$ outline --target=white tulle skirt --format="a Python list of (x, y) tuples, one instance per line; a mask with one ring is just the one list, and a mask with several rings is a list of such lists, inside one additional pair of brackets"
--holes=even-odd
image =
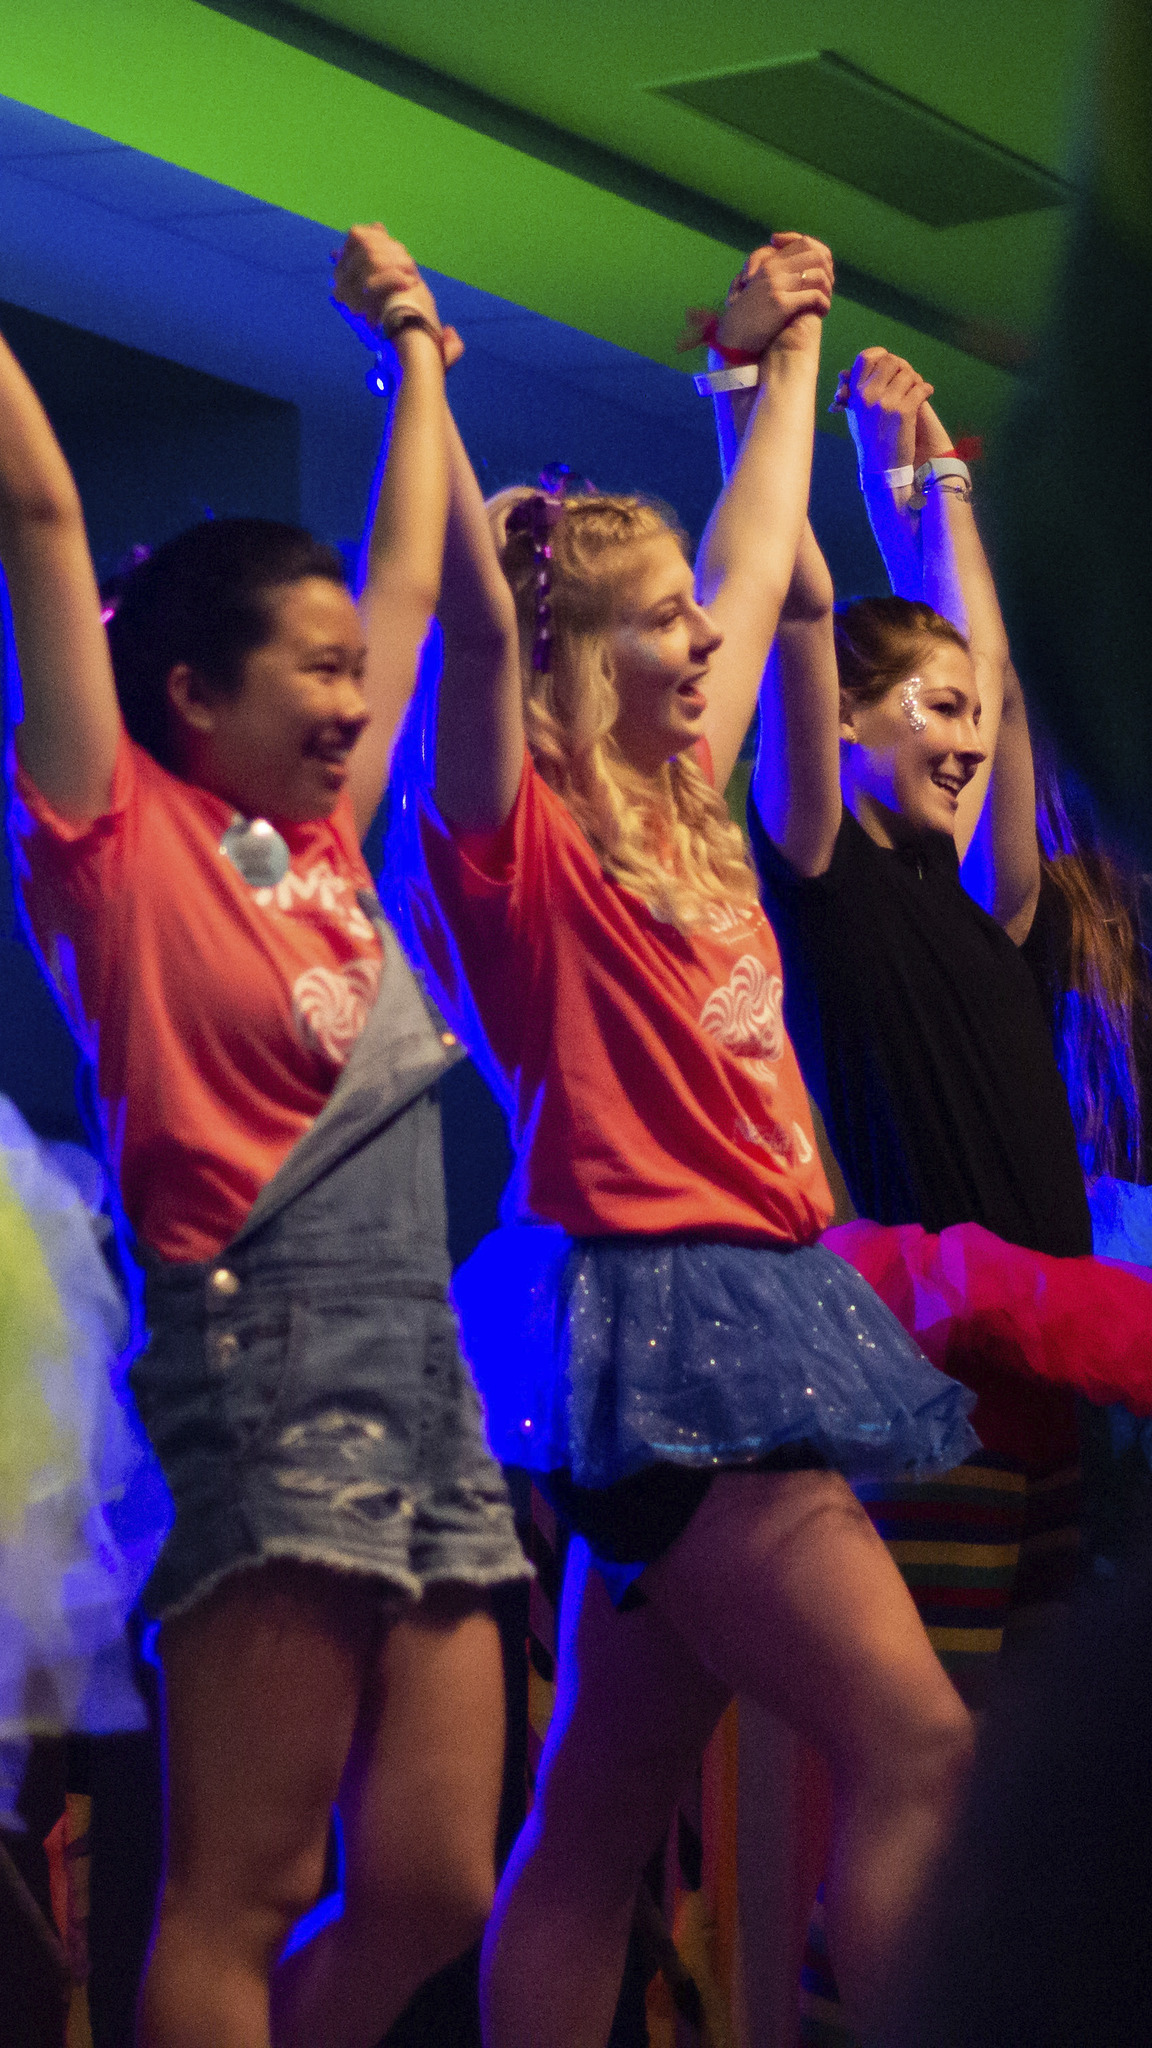
[(81, 1148), (43, 1145), (10, 1102), (0, 1096), (0, 1825), (19, 1825), (14, 1809), (31, 1736), (68, 1731), (106, 1733), (145, 1726), (146, 1713), (133, 1681), (125, 1624), (161, 1543), (168, 1517), (163, 1483), (126, 1399), (124, 1384), (129, 1327), (128, 1308), (101, 1250), (101, 1170)]

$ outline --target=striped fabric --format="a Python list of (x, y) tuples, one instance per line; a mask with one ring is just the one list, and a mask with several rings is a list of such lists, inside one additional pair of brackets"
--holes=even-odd
[(896, 1487), (867, 1486), (856, 1489), (911, 1592), (934, 1648), (960, 1691), (974, 1707), (982, 1704), (986, 1680), (1010, 1617), (1033, 1605), (1070, 1597), (1079, 1553), (1080, 1484), (1078, 1468), (1063, 1466), (1051, 1472), (1033, 1473), (1005, 1458), (983, 1452), (939, 1480)]
[[(1026, 1627), (1030, 1611), (1071, 1595), (1079, 1557), (1080, 1473), (1074, 1465), (1036, 1474), (1003, 1457), (983, 1452), (939, 1480), (901, 1486), (863, 1486), (856, 1489), (908, 1585), (932, 1644), (958, 1689), (973, 1708), (983, 1706), (1007, 1625)], [(800, 2041), (804, 2048), (856, 2048), (856, 2039), (845, 2023), (825, 1945), (822, 1901), (818, 1901), (810, 1923), (801, 1981)]]
[(1028, 1484), (1024, 1471), (1006, 1460), (982, 1454), (939, 1480), (898, 1486), (869, 1485), (856, 1489), (911, 1592), (936, 1652), (965, 1696), (973, 1679), (980, 1690), (985, 1667), (999, 1650), (1012, 1600), (1025, 1530)]

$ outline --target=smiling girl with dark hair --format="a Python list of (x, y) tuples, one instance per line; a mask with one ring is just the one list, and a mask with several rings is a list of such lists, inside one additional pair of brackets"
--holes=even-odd
[[(167, 1778), (166, 1873), (139, 2019), (142, 2048), (268, 2048), (275, 2004), (277, 2043), (369, 2048), (427, 1974), (475, 1940), (489, 1906), (502, 1759), (503, 1669), (485, 1589), (525, 1574), (500, 1473), (487, 1453), (449, 1310), (437, 1082), (459, 1048), (424, 1001), (380, 912), (359, 845), (377, 807), (439, 584), (447, 498), (442, 375), (452, 341), (405, 251), (380, 231), (378, 287), (369, 310), (401, 378), (359, 610), (332, 552), (292, 526), (222, 519), (178, 536), (132, 569), (101, 611), (75, 486), (34, 392), (0, 342), (0, 552), (9, 581), (23, 689), (14, 816), (25, 906), (48, 972), (96, 1079), (110, 1153), (146, 1269), (149, 1341), (131, 1383), (175, 1501), (175, 1520), (145, 1595), (161, 1622)], [(322, 1886), (334, 1802), (344, 1822), (344, 1913), (273, 1973), (288, 1933)]]
[(178, 770), (179, 728), (173, 725), (167, 680), (177, 663), (188, 663), (221, 697), (236, 696), (243, 686), (245, 659), (273, 637), (275, 593), (314, 579), (343, 591), (347, 580), (340, 554), (298, 527), (262, 518), (211, 519), (173, 538), (154, 551), (138, 550), (132, 566), (103, 585), (101, 593), (116, 692), (127, 734), (164, 766)]

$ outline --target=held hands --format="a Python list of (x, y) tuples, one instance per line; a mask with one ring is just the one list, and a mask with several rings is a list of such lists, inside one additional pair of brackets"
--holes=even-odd
[(380, 223), (352, 227), (337, 258), (333, 284), (333, 301), (362, 340), (374, 349), (403, 312), (418, 313), (440, 339), (445, 369), (449, 368), (463, 354), (464, 344), (454, 328), (441, 325), (434, 298), (406, 248), (392, 237)]
[[(920, 462), (932, 453), (943, 453), (948, 445), (947, 437), (927, 403), (934, 389), (903, 359), (877, 346), (860, 352), (848, 373), (842, 371), (834, 405), (846, 412), (862, 475), (879, 476), (886, 470)], [(934, 441), (920, 453), (921, 436)], [(920, 426), (922, 413), (929, 414), (931, 425)], [(942, 447), (934, 445), (937, 435), (943, 439)]]
[(827, 247), (813, 238), (793, 233), (775, 234), (769, 244), (752, 251), (729, 291), (727, 304), (716, 338), (723, 347), (759, 356), (778, 344), (781, 349), (811, 346), (819, 331), (819, 323), (830, 309), (834, 280), (833, 259)]
[(916, 434), (913, 461), (917, 467), (934, 456), (944, 456), (954, 451), (951, 437), (940, 421), (932, 406), (925, 400), (916, 416)]

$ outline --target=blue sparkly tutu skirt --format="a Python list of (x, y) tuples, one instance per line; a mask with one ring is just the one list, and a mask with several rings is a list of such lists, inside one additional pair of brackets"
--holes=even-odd
[(574, 1240), (556, 1226), (511, 1225), (493, 1232), (454, 1276), (453, 1288), (465, 1349), (485, 1401), (490, 1445), (500, 1461), (538, 1471), (566, 1470), (580, 1487), (603, 1488), (658, 1461), (699, 1469), (753, 1463), (784, 1446), (801, 1445), (847, 1477), (906, 1478), (948, 1470), (980, 1447), (967, 1418), (976, 1397), (932, 1366), (854, 1268), (822, 1246), (750, 1247), (711, 1241), (631, 1237)]

